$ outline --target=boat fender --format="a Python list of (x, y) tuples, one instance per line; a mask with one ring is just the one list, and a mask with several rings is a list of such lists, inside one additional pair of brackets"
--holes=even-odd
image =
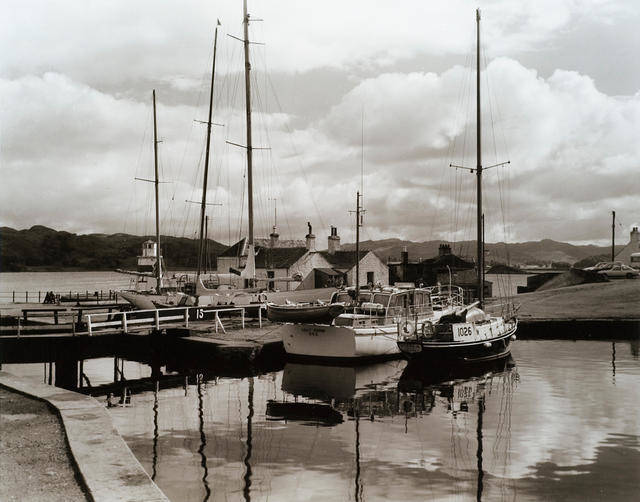
[(411, 321), (407, 321), (405, 322), (404, 322), (401, 329), (404, 336), (410, 336), (414, 334), (415, 330), (415, 324)]

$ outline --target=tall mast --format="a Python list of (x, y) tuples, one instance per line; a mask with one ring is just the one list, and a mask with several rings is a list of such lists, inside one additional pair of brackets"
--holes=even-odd
[(360, 221), (360, 192), (357, 192), (357, 197), (356, 220), (356, 277), (355, 281), (356, 295), (356, 302), (359, 297), (359, 275), (360, 241), (359, 237)]
[(201, 273), (203, 265), (204, 249), (205, 212), (207, 192), (208, 173), (210, 150), (210, 142), (212, 123), (212, 113), (214, 86), (215, 69), (217, 42), (218, 27), (221, 23), (217, 20), (214, 37), (214, 46), (212, 68), (210, 90), (210, 98), (208, 115), (206, 148), (204, 172), (201, 207), (200, 228), (200, 232), (198, 256), (197, 278)]
[(476, 115), (477, 129), (477, 163), (476, 167), (477, 185), (477, 283), (479, 307), (482, 308), (484, 297), (484, 286), (483, 282), (484, 262), (482, 226), (482, 172), (481, 149), (481, 112), (480, 89), (480, 9), (476, 9), (477, 36), (476, 44), (477, 48), (476, 80), (477, 90), (476, 101), (477, 99), (477, 111)]
[(162, 284), (161, 256), (160, 239), (159, 212), (159, 186), (158, 163), (158, 145), (157, 132), (156, 109), (155, 88), (152, 93), (153, 99), (153, 112), (154, 134), (154, 157), (155, 179), (154, 183), (155, 187), (155, 207), (156, 229), (156, 265), (155, 269), (156, 275), (156, 289), (159, 294)]
[(251, 68), (249, 57), (249, 40), (248, 29), (250, 16), (247, 11), (247, 0), (243, 0), (244, 18), (244, 38), (243, 42), (244, 46), (245, 72), (245, 92), (246, 114), (246, 127), (247, 143), (246, 148), (247, 152), (248, 204), (248, 220), (249, 228), (248, 245), (254, 245), (253, 210), (253, 192), (252, 169), (252, 137), (251, 114), (250, 70)]

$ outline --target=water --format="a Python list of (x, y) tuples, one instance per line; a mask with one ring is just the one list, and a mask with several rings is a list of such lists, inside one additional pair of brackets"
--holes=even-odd
[(0, 300), (9, 301), (12, 292), (16, 291), (16, 297), (20, 296), (20, 302), (24, 299), (25, 292), (29, 292), (31, 298), (37, 297), (38, 291), (43, 293), (53, 291), (59, 294), (67, 294), (71, 291), (83, 293), (87, 291), (91, 294), (96, 291), (115, 291), (129, 288), (132, 276), (106, 271), (98, 271), (94, 272), (0, 272)]
[[(460, 500), (635, 500), (639, 489), (640, 457), (640, 367), (638, 341), (622, 342), (526, 340), (514, 343), (511, 360), (446, 376), (398, 361), (353, 368), (286, 363), (282, 370), (246, 378), (213, 378), (171, 388), (133, 394), (130, 405), (109, 407), (115, 425), (147, 472), (172, 501), (297, 500), (375, 501)], [(94, 384), (108, 382), (114, 369), (111, 358), (85, 362), (84, 369)], [(127, 361), (123, 368), (128, 380), (150, 376), (149, 366)]]

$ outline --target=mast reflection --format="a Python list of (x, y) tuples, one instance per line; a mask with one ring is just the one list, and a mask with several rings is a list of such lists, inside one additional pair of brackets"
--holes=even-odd
[(205, 492), (205, 496), (202, 502), (206, 502), (211, 496), (211, 490), (208, 481), (208, 469), (207, 458), (205, 454), (205, 448), (207, 443), (204, 428), (203, 395), (203, 375), (199, 373), (196, 375), (197, 383), (198, 407), (199, 426), (200, 440), (201, 440), (198, 452), (201, 458), (201, 465), (203, 469), (203, 475), (202, 479)]
[(252, 470), (250, 462), (252, 454), (252, 422), (254, 414), (254, 377), (249, 377), (248, 402), (247, 430), (246, 449), (246, 454), (243, 460), (245, 467), (244, 483), (243, 492), (244, 499), (248, 502), (250, 501), (250, 494)]

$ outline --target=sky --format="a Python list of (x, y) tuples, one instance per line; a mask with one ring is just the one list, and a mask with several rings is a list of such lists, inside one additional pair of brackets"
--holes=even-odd
[[(334, 225), (343, 242), (355, 241), (356, 192), (364, 194), (361, 239), (460, 240), (475, 239), (476, 176), (458, 166), (476, 167), (475, 8), (481, 8), (482, 166), (507, 163), (483, 172), (484, 235), (487, 242), (519, 242), (551, 239), (578, 244), (611, 244), (612, 211), (616, 211), (616, 244), (627, 244), (630, 230), (640, 224), (640, 44), (640, 4), (634, 0), (447, 1), (249, 1), (253, 155), (253, 194), (256, 237), (267, 237), (275, 222), (281, 239), (303, 239), (310, 222), (321, 249)], [(241, 1), (24, 1), (4, 0), (0, 6), (0, 225), (20, 229), (40, 225), (76, 233), (127, 233), (147, 235), (155, 233), (154, 184), (137, 179), (154, 179), (152, 89), (156, 92), (161, 233), (195, 238), (198, 234), (206, 136), (214, 31), (219, 18), (207, 200), (208, 236), (229, 244), (247, 232), (246, 150), (246, 144)]]

